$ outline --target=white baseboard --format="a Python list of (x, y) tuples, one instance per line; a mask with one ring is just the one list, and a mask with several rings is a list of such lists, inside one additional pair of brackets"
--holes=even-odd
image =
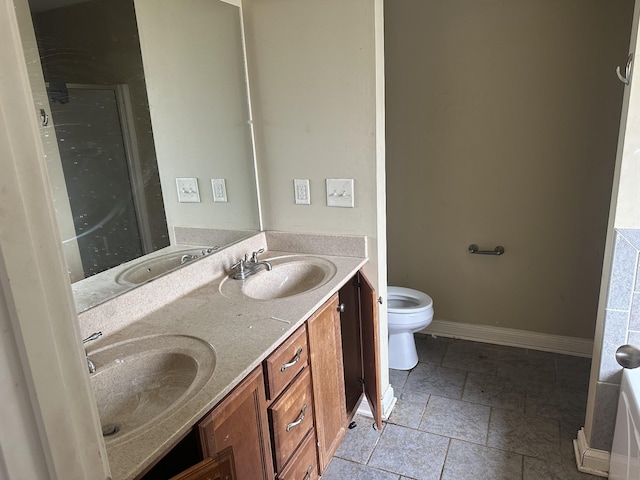
[(573, 441), (576, 464), (579, 471), (603, 477), (608, 477), (609, 472), (610, 452), (589, 448), (583, 428), (578, 431), (577, 438)]
[[(389, 385), (382, 397), (382, 420), (387, 421), (398, 399), (394, 395), (393, 387)], [(365, 396), (363, 395), (360, 403), (357, 409), (357, 414), (373, 418), (373, 415), (369, 404)]]
[(480, 342), (546, 351), (584, 357), (592, 357), (593, 341), (588, 339), (539, 333), (521, 330), (484, 325), (463, 323), (441, 320), (433, 320), (431, 324), (419, 333), (430, 334), (445, 337), (450, 337)]

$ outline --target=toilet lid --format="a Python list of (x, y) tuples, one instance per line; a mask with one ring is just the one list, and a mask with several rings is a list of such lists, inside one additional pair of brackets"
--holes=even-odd
[(423, 292), (403, 287), (388, 286), (388, 295), (387, 308), (390, 313), (417, 313), (432, 308), (433, 302), (430, 296)]

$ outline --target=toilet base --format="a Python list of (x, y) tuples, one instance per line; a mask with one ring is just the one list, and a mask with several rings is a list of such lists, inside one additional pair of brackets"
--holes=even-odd
[(389, 368), (399, 370), (410, 370), (416, 366), (418, 362), (418, 357), (413, 332), (408, 331), (389, 335)]

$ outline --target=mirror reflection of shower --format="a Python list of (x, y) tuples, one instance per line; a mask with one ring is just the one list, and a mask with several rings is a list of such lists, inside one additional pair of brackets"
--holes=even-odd
[(83, 269), (84, 276), (90, 276), (134, 259), (169, 244), (165, 226), (164, 245), (154, 240), (150, 227), (149, 213), (145, 196), (145, 184), (150, 181), (157, 183), (149, 169), (142, 170), (137, 149), (138, 141), (133, 119), (127, 117), (127, 113), (132, 111), (130, 93), (127, 85), (79, 85), (60, 83), (48, 83), (47, 90), (68, 195)]
[(59, 178), (51, 175), (53, 193), (66, 191), (71, 215), (58, 214), (59, 223), (68, 224), (61, 228), (66, 245), (65, 252), (77, 250), (78, 261), (67, 261), (72, 282), (93, 275), (169, 245), (169, 239), (157, 163), (133, 1), (117, 0), (105, 4), (104, 0), (94, 0), (72, 9), (62, 8), (31, 13), (41, 62), (59, 155), (48, 155), (49, 162), (59, 161), (64, 175)]

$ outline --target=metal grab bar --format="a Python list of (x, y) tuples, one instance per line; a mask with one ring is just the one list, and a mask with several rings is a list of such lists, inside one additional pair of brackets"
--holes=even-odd
[(468, 248), (469, 253), (473, 254), (488, 255), (497, 255), (495, 256), (501, 255), (505, 253), (505, 251), (504, 247), (500, 246), (496, 246), (494, 250), (479, 250), (479, 249), (478, 245), (474, 244), (470, 244)]

